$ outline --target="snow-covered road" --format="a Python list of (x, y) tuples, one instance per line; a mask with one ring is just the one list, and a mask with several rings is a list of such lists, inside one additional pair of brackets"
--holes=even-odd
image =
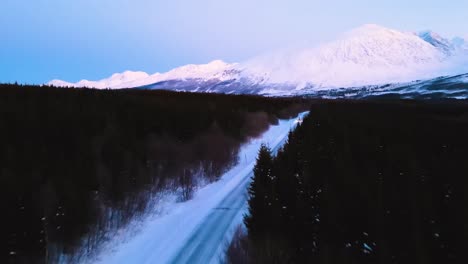
[(252, 172), (240, 182), (238, 186), (229, 193), (221, 202), (217, 207), (212, 209), (209, 215), (204, 219), (202, 223), (193, 233), (183, 247), (179, 250), (177, 255), (169, 262), (173, 263), (218, 263), (222, 255), (223, 247), (227, 242), (226, 238), (235, 226), (233, 225), (242, 221), (242, 216), (245, 211), (246, 199), (246, 191), (249, 184)]
[(243, 146), (239, 154), (239, 163), (225, 174), (219, 180), (200, 189), (195, 193), (192, 200), (182, 203), (171, 204), (164, 214), (150, 218), (144, 221), (139, 232), (126, 242), (121, 243), (112, 249), (104, 252), (98, 257), (98, 263), (193, 263), (218, 263), (222, 261), (222, 254), (225, 247), (232, 237), (234, 230), (242, 221), (243, 215), (246, 211), (246, 191), (250, 181), (258, 149), (262, 143), (266, 143), (275, 151), (281, 147), (287, 138), (288, 133), (306, 113), (301, 113), (298, 118), (287, 120), (280, 120), (278, 125), (272, 126), (259, 138), (254, 140)]

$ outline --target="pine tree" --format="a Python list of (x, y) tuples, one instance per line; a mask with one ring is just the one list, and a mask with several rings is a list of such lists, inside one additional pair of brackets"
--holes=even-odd
[(271, 149), (265, 145), (261, 145), (254, 170), (254, 176), (248, 191), (249, 195), (248, 207), (249, 211), (245, 218), (245, 223), (249, 232), (252, 237), (258, 237), (265, 232), (265, 223), (268, 222), (268, 207), (271, 202), (272, 195), (270, 191), (272, 188), (273, 178), (271, 174), (271, 170), (273, 161)]

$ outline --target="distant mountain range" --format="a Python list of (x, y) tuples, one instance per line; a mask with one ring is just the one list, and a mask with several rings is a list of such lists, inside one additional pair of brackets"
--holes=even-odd
[(83, 80), (74, 84), (56, 79), (47, 84), (64, 87), (118, 88), (131, 88), (164, 89), (182, 91), (245, 94), (258, 94), (274, 96), (305, 95), (327, 97), (354, 97), (396, 94), (427, 97), (428, 96), (466, 98), (468, 87), (468, 42), (462, 38), (447, 39), (432, 31), (426, 31), (418, 33), (397, 31), (373, 24), (369, 24), (347, 32), (334, 41), (317, 47), (283, 51), (262, 55), (242, 63), (227, 63), (218, 60), (207, 64), (182, 66), (165, 73), (156, 73), (152, 75), (142, 72), (126, 71), (98, 81)]

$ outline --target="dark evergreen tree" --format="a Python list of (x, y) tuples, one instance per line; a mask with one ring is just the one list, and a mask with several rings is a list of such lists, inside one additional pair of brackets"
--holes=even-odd
[(254, 239), (263, 235), (267, 229), (269, 222), (269, 216), (267, 213), (272, 205), (272, 196), (273, 194), (271, 190), (273, 187), (274, 177), (272, 174), (272, 165), (273, 159), (271, 149), (267, 146), (262, 144), (258, 153), (256, 164), (253, 171), (254, 173), (253, 179), (248, 190), (249, 195), (248, 206), (249, 213), (245, 218), (245, 222), (247, 229)]

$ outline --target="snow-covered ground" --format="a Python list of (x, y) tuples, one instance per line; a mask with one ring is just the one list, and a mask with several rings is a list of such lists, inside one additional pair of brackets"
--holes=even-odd
[(268, 144), (272, 149), (276, 150), (283, 145), (289, 132), (307, 112), (303, 112), (296, 118), (288, 120), (280, 120), (278, 125), (272, 126), (259, 138), (252, 140), (241, 148), (239, 155), (239, 163), (221, 177), (219, 181), (207, 185), (196, 191), (192, 200), (181, 203), (167, 203), (162, 214), (149, 217), (143, 221), (139, 227), (139, 231), (135, 234), (124, 232), (107, 246), (94, 261), (101, 264), (136, 263), (216, 263), (221, 261), (222, 253), (226, 244), (232, 237), (234, 228), (242, 222), (242, 216), (245, 212), (246, 196), (246, 190), (250, 181), (258, 150), (262, 143)]

